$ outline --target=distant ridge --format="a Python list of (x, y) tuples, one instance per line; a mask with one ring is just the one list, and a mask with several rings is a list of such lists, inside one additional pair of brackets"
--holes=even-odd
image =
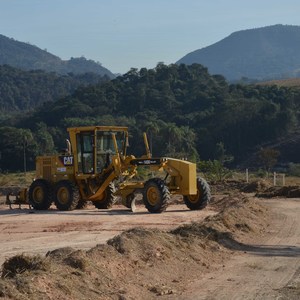
[(0, 65), (8, 65), (25, 70), (34, 70), (38, 69), (50, 72), (55, 72), (59, 74), (65, 74), (70, 73), (79, 74), (92, 72), (102, 76), (106, 75), (110, 78), (115, 78), (114, 74), (110, 71), (94, 61), (85, 59), (84, 57), (77, 58), (73, 58), (69, 60), (63, 60), (52, 54), (33, 45), (15, 40), (0, 34)]
[(275, 80), (260, 82), (256, 84), (263, 85), (276, 85), (280, 87), (291, 87), (300, 89), (300, 78), (291, 78), (287, 79)]
[(235, 32), (218, 42), (210, 46), (197, 50), (186, 55), (176, 62), (179, 64), (189, 64), (198, 63), (206, 66), (211, 74), (220, 74), (224, 76), (229, 80), (239, 80), (244, 77), (257, 80), (288, 78), (300, 76), (300, 26), (284, 25), (279, 24), (260, 28), (244, 30)]

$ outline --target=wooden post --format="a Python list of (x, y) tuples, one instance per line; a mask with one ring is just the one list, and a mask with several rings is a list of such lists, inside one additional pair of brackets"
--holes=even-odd
[(26, 181), (27, 166), (26, 163), (26, 151), (27, 141), (25, 137), (23, 139), (23, 157), (24, 171), (24, 175)]
[(249, 178), (248, 167), (246, 170), (246, 182), (249, 183)]
[(276, 186), (276, 172), (274, 172), (273, 177), (273, 185)]
[(282, 174), (282, 185), (285, 186), (285, 174)]

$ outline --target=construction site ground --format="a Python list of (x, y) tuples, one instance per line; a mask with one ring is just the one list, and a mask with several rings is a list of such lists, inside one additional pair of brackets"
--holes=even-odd
[(18, 209), (18, 205), (14, 206), (12, 210), (8, 209), (8, 205), (0, 205), (0, 265), (10, 256), (22, 253), (29, 254), (45, 254), (49, 251), (59, 248), (66, 247), (70, 247), (87, 250), (93, 247), (97, 244), (106, 243), (107, 240), (124, 231), (135, 227), (152, 228), (167, 230), (174, 228), (180, 225), (189, 223), (195, 220), (203, 220), (205, 217), (217, 213), (209, 208), (202, 211), (191, 211), (184, 205), (173, 205), (169, 206), (167, 212), (160, 214), (151, 214), (146, 210), (144, 206), (138, 206), (137, 210), (133, 213), (125, 207), (120, 205), (115, 205), (111, 210), (98, 210), (91, 204), (85, 210), (63, 211), (57, 211), (54, 205), (47, 211), (42, 211), (30, 210), (27, 205), (22, 205), (22, 209)]
[(150, 214), (140, 204), (134, 214), (122, 206), (116, 206), (109, 210), (97, 210), (90, 205), (87, 209), (68, 212), (57, 211), (54, 207), (48, 211), (33, 211), (24, 206), (20, 210), (16, 205), (11, 211), (3, 202), (0, 206), (0, 262), (2, 266), (2, 277), (0, 281), (0, 298), (9, 299), (123, 299), (225, 299), (300, 299), (300, 198), (275, 197), (271, 198), (257, 198), (254, 193), (245, 193), (235, 190), (214, 194), (211, 204), (202, 211), (190, 211), (176, 200), (163, 214)]

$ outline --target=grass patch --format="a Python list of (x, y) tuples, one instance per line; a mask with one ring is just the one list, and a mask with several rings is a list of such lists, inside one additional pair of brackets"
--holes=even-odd
[(15, 275), (21, 274), (27, 271), (42, 270), (47, 270), (47, 264), (45, 260), (40, 256), (29, 256), (25, 255), (21, 254), (23, 255), (17, 255), (10, 258), (5, 261), (2, 266), (2, 278), (6, 278), (7, 277), (11, 278), (17, 276)]
[(26, 175), (23, 173), (0, 173), (0, 187), (11, 186), (21, 186), (19, 185), (29, 186), (35, 176), (35, 171), (30, 171), (32, 172), (27, 172)]

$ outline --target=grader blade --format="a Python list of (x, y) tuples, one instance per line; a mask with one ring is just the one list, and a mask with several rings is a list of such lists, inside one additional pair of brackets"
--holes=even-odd
[(132, 212), (135, 212), (136, 210), (136, 202), (135, 204), (136, 200), (136, 198), (135, 196), (131, 202), (130, 207), (130, 208)]

